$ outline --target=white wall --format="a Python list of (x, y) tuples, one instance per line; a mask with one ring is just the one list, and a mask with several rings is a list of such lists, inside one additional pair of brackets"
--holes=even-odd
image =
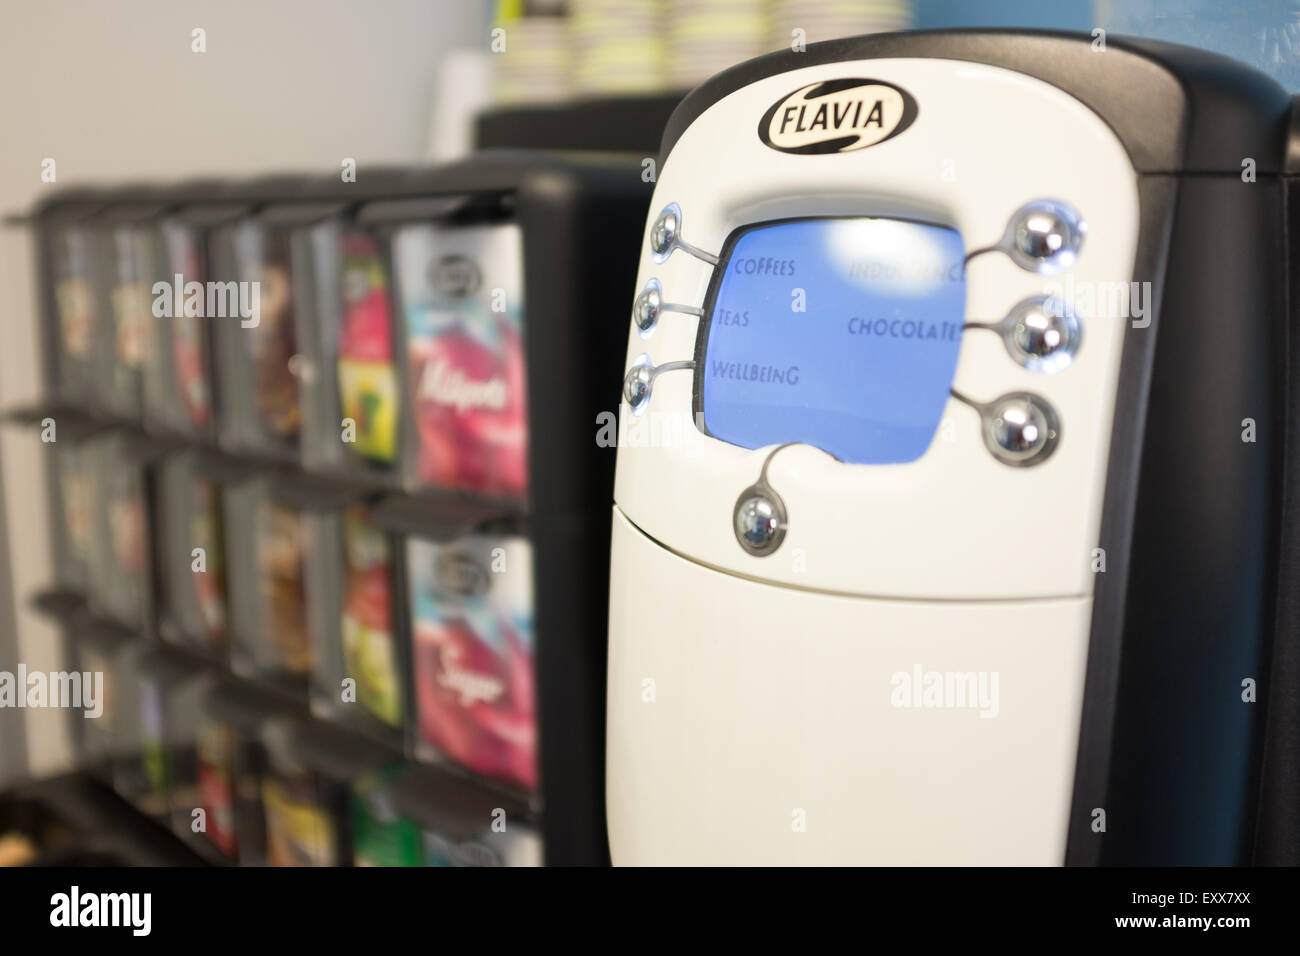
[[(0, 0), (0, 214), (24, 209), (46, 190), (88, 182), (183, 178), (197, 174), (236, 175), (289, 170), (336, 171), (343, 156), (357, 159), (363, 176), (366, 163), (417, 160), (426, 148), (433, 80), (440, 56), (454, 48), (486, 45), (491, 4), (483, 0)], [(0, 452), (20, 658), (31, 669), (59, 669), (55, 632), (26, 609), (27, 598), (51, 580), (41, 446), (35, 434), (7, 426), (0, 433)], [(31, 401), (37, 396), (36, 333), (29, 244), (21, 230), (0, 231), (0, 409)], [(66, 765), (69, 755), (64, 713), (25, 711), (28, 757), (33, 773), (49, 773)], [(21, 712), (0, 709), (0, 780), (16, 769), (6, 765), (5, 731)], [(41, 162), (46, 156), (56, 159), (57, 186), (41, 184)], [(207, 52), (191, 52), (191, 30), (205, 29)], [(2, 659), (6, 642), (0, 635), (0, 669), (12, 669), (16, 661)]]

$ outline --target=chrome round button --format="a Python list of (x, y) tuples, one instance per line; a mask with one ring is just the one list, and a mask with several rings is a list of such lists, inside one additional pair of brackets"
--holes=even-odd
[(1077, 210), (1068, 203), (1055, 200), (1038, 200), (1021, 207), (1012, 217), (1004, 241), (1004, 247), (1014, 261), (1024, 269), (1042, 274), (1055, 274), (1073, 267), (1086, 232), (1086, 225)]
[(653, 369), (647, 364), (638, 364), (631, 367), (625, 377), (623, 391), (623, 397), (634, 413), (641, 411), (650, 396), (653, 379)]
[(1048, 374), (1058, 372), (1069, 365), (1078, 349), (1081, 339), (1081, 327), (1076, 315), (1063, 300), (1048, 295), (1023, 300), (1013, 308), (1001, 325), (1004, 342), (1011, 357), (1021, 365), (1032, 371)]
[(643, 333), (650, 333), (656, 324), (662, 308), (662, 300), (661, 285), (657, 279), (652, 278), (638, 296), (634, 305), (633, 316), (638, 329)]
[(650, 245), (656, 262), (664, 262), (675, 248), (679, 239), (681, 224), (681, 209), (675, 202), (663, 209), (654, 222), (650, 235)]
[(771, 488), (757, 485), (746, 489), (739, 497), (733, 513), (733, 528), (738, 541), (745, 551), (756, 556), (765, 556), (777, 550), (784, 538), (787, 520), (784, 505), (780, 498)]
[(1005, 464), (1016, 466), (1025, 466), (1040, 463), (1050, 455), (1059, 441), (1060, 431), (1059, 420), (1053, 408), (1041, 397), (1028, 393), (1010, 393), (990, 402), (982, 411), (984, 422), (983, 432), (986, 445), (992, 454)]

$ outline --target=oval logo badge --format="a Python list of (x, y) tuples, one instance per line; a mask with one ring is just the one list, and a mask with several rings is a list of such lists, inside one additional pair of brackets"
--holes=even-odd
[(485, 594), (490, 590), (489, 572), (467, 555), (451, 551), (442, 551), (435, 558), (433, 572), (435, 580), (435, 590), (463, 597), (470, 597)]
[(439, 293), (448, 298), (465, 298), (477, 292), (481, 279), (478, 267), (474, 261), (463, 255), (448, 255), (431, 264), (429, 274), (432, 285)]
[(881, 143), (905, 131), (916, 120), (918, 109), (915, 99), (903, 89), (879, 80), (855, 78), (819, 82), (805, 86), (789, 94), (771, 106), (759, 123), (759, 136), (764, 144), (779, 151), (796, 154), (823, 154), (853, 151)]

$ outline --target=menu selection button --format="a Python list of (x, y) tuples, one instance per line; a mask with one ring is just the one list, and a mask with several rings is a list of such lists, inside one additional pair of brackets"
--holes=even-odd
[(1045, 275), (1056, 274), (1070, 269), (1074, 264), (1083, 242), (1087, 224), (1073, 206), (1063, 201), (1044, 199), (1027, 203), (1012, 216), (1000, 247), (1023, 269)]
[(1038, 464), (1047, 459), (1058, 444), (1061, 430), (1058, 416), (1052, 406), (1039, 396), (1028, 393), (1018, 392), (1001, 396), (980, 409), (986, 446), (993, 455), (1005, 464), (1013, 466), (1026, 466)]
[(1047, 374), (1059, 372), (1071, 363), (1082, 338), (1081, 325), (1074, 311), (1060, 298), (1040, 296), (1024, 300), (1016, 305), (999, 326), (1007, 351), (1016, 362), (1031, 371)]
[(638, 296), (634, 305), (633, 316), (635, 323), (643, 335), (648, 335), (655, 327), (662, 309), (662, 298), (661, 285), (657, 279), (652, 278)]
[(787, 521), (784, 505), (779, 496), (767, 485), (754, 485), (741, 493), (733, 513), (733, 526), (738, 542), (745, 551), (754, 556), (766, 556), (776, 551), (784, 539)]

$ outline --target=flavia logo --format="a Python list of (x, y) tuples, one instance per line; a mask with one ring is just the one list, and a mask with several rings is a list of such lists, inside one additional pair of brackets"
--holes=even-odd
[(855, 78), (819, 82), (805, 86), (787, 95), (769, 108), (759, 123), (758, 134), (764, 144), (779, 151), (796, 154), (826, 154), (853, 151), (881, 143), (905, 131), (916, 120), (918, 109), (915, 99), (903, 89), (879, 80)]

